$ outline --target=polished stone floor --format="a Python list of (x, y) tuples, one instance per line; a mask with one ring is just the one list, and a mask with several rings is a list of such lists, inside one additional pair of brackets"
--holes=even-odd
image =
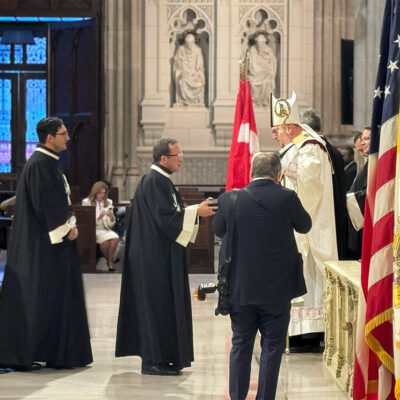
[[(120, 287), (120, 273), (86, 274), (84, 279), (94, 358), (94, 363), (86, 368), (71, 370), (60, 370), (44, 369), (40, 371), (27, 373), (17, 372), (0, 375), (0, 399), (81, 400), (156, 400), (229, 399), (228, 390), (228, 363), (231, 337), (228, 317), (214, 317), (216, 295), (211, 295), (207, 302), (193, 302), (193, 310), (195, 361), (191, 368), (185, 369), (182, 376), (176, 377), (145, 376), (140, 374), (140, 359), (136, 357), (114, 358), (115, 335)], [(346, 399), (328, 372), (323, 368), (321, 354), (292, 354), (283, 356), (276, 399), (282, 400), (315, 399)], [(251, 384), (248, 399), (254, 399), (257, 385), (258, 364), (254, 356), (253, 360)], [(193, 288), (202, 282), (215, 281), (214, 275), (194, 275), (189, 278)]]

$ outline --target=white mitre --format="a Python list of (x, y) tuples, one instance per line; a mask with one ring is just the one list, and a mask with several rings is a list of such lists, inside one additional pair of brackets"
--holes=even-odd
[(319, 142), (326, 148), (325, 141), (321, 138), (319, 134), (306, 124), (302, 124), (298, 107), (296, 100), (296, 94), (293, 90), (292, 95), (289, 99), (280, 98), (278, 99), (271, 94), (271, 100), (270, 104), (271, 110), (271, 127), (289, 124), (295, 124), (300, 126), (306, 134), (303, 134), (304, 138), (311, 137)]
[(271, 99), (270, 103), (271, 111), (271, 127), (283, 125), (288, 124), (296, 124), (300, 125), (300, 121), (301, 121), (297, 103), (296, 100), (296, 94), (293, 90), (292, 95), (289, 99), (280, 98), (276, 99), (271, 92)]

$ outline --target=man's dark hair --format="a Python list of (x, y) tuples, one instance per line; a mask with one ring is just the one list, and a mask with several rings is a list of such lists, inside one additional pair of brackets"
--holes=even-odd
[(39, 141), (39, 143), (44, 144), (45, 144), (47, 136), (50, 134), (54, 136), (55, 136), (57, 132), (61, 127), (64, 124), (62, 119), (55, 117), (46, 117), (39, 121), (36, 128), (37, 133)]
[(177, 143), (177, 141), (173, 139), (162, 139), (154, 146), (153, 151), (153, 163), (158, 162), (160, 161), (162, 156), (165, 155), (169, 155), (170, 153), (169, 145), (172, 145)]
[(366, 128), (365, 126), (363, 130), (367, 130), (371, 131), (371, 127), (370, 126), (366, 126)]
[(265, 152), (267, 153), (262, 153), (255, 155), (252, 163), (251, 174), (252, 178), (269, 177), (273, 179), (277, 179), (282, 169), (279, 155), (275, 152)]
[(310, 108), (304, 111), (302, 115), (301, 122), (311, 127), (314, 131), (319, 132), (321, 131), (321, 119), (317, 112), (314, 109)]
[(354, 145), (357, 141), (357, 140), (361, 139), (362, 134), (361, 132), (357, 132), (354, 137), (353, 141)]
[(348, 152), (350, 156), (354, 157), (354, 151), (353, 147), (347, 145), (343, 145), (345, 146), (342, 146), (342, 150)]

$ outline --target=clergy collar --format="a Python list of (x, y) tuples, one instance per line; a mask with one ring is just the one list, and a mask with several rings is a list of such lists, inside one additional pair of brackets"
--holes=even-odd
[(59, 160), (59, 154), (42, 144), (38, 143), (36, 148), (35, 151), (38, 151), (43, 153), (51, 157), (57, 159), (55, 160)]
[(172, 172), (167, 172), (170, 171), (166, 168), (159, 165), (152, 164), (151, 169), (152, 169), (158, 172), (164, 176), (170, 179), (171, 179)]

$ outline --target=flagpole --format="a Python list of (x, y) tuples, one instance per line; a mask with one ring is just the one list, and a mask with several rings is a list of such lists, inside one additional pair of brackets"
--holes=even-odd
[(243, 81), (247, 81), (248, 79), (249, 70), (250, 64), (249, 49), (247, 49), (245, 56), (245, 58), (239, 61), (240, 67), (240, 80)]

